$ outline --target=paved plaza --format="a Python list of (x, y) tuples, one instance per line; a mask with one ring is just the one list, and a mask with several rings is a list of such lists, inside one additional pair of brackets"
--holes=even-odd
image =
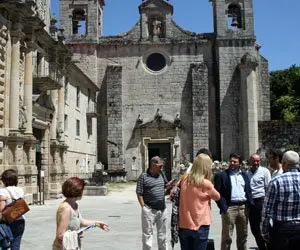
[[(131, 250), (138, 249), (142, 249), (141, 236), (140, 208), (135, 193), (135, 184), (129, 184), (122, 191), (116, 191), (112, 192), (107, 196), (86, 196), (79, 202), (82, 215), (86, 218), (102, 220), (109, 224), (110, 232), (105, 232), (100, 229), (94, 229), (85, 233), (83, 243), (84, 250), (95, 249), (103, 249), (114, 250), (127, 249)], [(31, 210), (26, 214), (26, 225), (25, 234), (22, 241), (21, 250), (43, 249), (46, 250), (50, 249), (55, 236), (55, 231), (56, 223), (55, 219), (56, 209), (63, 199), (49, 200), (42, 206), (36, 205), (30, 206)], [(221, 225), (221, 220), (218, 209), (213, 201), (212, 203), (212, 209), (213, 223), (210, 232), (210, 238), (215, 239), (215, 249), (220, 249)], [(253, 237), (249, 229), (248, 245), (249, 249), (253, 249), (256, 245)], [(169, 212), (171, 211), (171, 202), (166, 202)], [(154, 238), (153, 249), (157, 249), (156, 238)], [(180, 250), (179, 242), (174, 249)], [(231, 249), (236, 249), (234, 241)], [(170, 235), (167, 237), (170, 239)]]

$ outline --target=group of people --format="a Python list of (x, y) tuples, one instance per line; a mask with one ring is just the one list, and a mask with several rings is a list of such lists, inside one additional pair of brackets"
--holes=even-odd
[[(260, 166), (260, 156), (255, 153), (250, 156), (248, 171), (241, 171), (241, 157), (234, 153), (229, 156), (229, 168), (212, 177), (212, 157), (208, 149), (201, 149), (198, 153), (191, 166), (175, 185), (170, 194), (170, 200), (179, 189), (178, 233), (181, 249), (186, 250), (203, 250), (207, 248), (210, 226), (212, 222), (211, 209), (211, 200), (215, 200), (219, 208), (222, 220), (221, 250), (230, 249), (234, 227), (236, 227), (237, 239), (237, 250), (247, 250), (248, 220), (259, 250), (281, 250), (285, 249), (294, 250), (299, 249), (300, 243), (300, 178), (299, 155), (296, 151), (288, 151), (282, 154), (280, 150), (270, 150), (268, 154), (269, 166), (273, 169), (272, 173), (265, 167)], [(141, 174), (137, 182), (136, 191), (138, 200), (141, 207), (143, 250), (152, 249), (154, 224), (157, 228), (158, 250), (167, 250), (167, 213), (165, 199), (165, 191), (173, 186), (174, 180), (168, 182), (163, 174), (163, 161), (160, 157), (156, 156), (150, 160), (150, 166), (145, 173)], [(62, 186), (62, 192), (65, 198), (58, 208), (56, 216), (56, 235), (53, 245), (53, 250), (72, 249), (81, 249), (81, 234), (77, 232), (83, 227), (89, 226), (101, 228), (105, 231), (109, 231), (108, 226), (105, 222), (85, 219), (81, 216), (77, 201), (82, 198), (85, 185), (85, 181), (75, 176), (66, 180)], [(1, 180), (4, 185), (0, 190), (0, 207), (1, 211), (15, 199), (24, 198), (23, 189), (18, 187), (18, 176), (16, 170), (8, 169), (2, 173)], [(25, 221), (23, 215), (9, 225), (13, 235), (10, 250), (19, 250), (22, 236), (25, 228)]]
[[(294, 151), (288, 151), (283, 154), (280, 150), (269, 150), (268, 155), (269, 169), (260, 165), (260, 155), (255, 153), (250, 156), (249, 163), (249, 168), (245, 171), (241, 169), (242, 159), (237, 153), (230, 154), (228, 168), (212, 177), (212, 156), (208, 149), (201, 149), (198, 153), (191, 166), (176, 184), (170, 194), (170, 198), (179, 191), (178, 233), (181, 249), (186, 250), (203, 250), (207, 248), (209, 230), (212, 222), (211, 209), (211, 200), (215, 200), (220, 210), (222, 222), (221, 245), (221, 250), (231, 249), (233, 231), (236, 226), (236, 244), (238, 250), (247, 250), (248, 221), (259, 250), (275, 250), (284, 249), (295, 250), (300, 248), (300, 179), (299, 154)], [(143, 250), (151, 249), (154, 226), (156, 224), (157, 230), (158, 250), (167, 250), (167, 213), (165, 201), (165, 191), (172, 183), (167, 183), (161, 172), (163, 171), (163, 162), (160, 157), (156, 156), (150, 160), (150, 165), (147, 172), (141, 174), (138, 180), (136, 190), (139, 203), (142, 209), (141, 215), (142, 219), (142, 234)]]
[[(85, 181), (76, 177), (72, 177), (65, 181), (62, 186), (62, 192), (65, 197), (65, 199), (58, 208), (56, 217), (57, 225), (56, 236), (53, 245), (53, 249), (57, 250), (70, 249), (81, 249), (81, 239), (82, 234), (78, 234), (78, 230), (83, 227), (89, 226), (102, 228), (104, 231), (108, 231), (108, 225), (101, 221), (88, 220), (83, 218), (80, 213), (77, 201), (81, 199), (82, 197), (85, 185)], [(8, 169), (3, 172), (1, 176), (1, 180), (4, 186), (4, 187), (0, 189), (0, 212), (8, 205), (12, 203), (14, 199), (24, 198), (24, 192), (22, 188), (18, 187), (18, 175), (16, 171), (12, 169)], [(25, 228), (25, 220), (23, 215), (8, 225), (12, 233), (13, 238), (10, 244), (10, 250), (20, 250), (21, 241)], [(0, 213), (1, 222), (6, 220), (2, 217), (2, 213)], [(3, 249), (0, 245), (0, 249)]]

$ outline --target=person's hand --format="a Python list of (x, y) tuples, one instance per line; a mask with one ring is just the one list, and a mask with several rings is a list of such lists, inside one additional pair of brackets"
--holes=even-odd
[(78, 234), (78, 236), (80, 240), (81, 241), (84, 237), (84, 236), (83, 232), (82, 232)]
[(166, 188), (166, 189), (170, 189), (175, 181), (175, 179), (173, 179), (167, 183)]
[(96, 221), (95, 224), (95, 226), (100, 228), (107, 232), (108, 230), (109, 232), (108, 224), (107, 224), (104, 222), (100, 221)]
[(271, 235), (267, 235), (263, 236), (264, 241), (267, 243), (269, 243), (271, 239), (270, 236)]

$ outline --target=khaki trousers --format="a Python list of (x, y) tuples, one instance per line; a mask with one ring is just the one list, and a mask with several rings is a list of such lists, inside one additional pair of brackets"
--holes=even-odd
[(237, 236), (236, 240), (237, 248), (239, 250), (246, 250), (247, 248), (248, 225), (248, 210), (246, 206), (245, 205), (241, 205), (239, 206), (229, 206), (227, 212), (221, 214), (222, 218), (222, 233), (221, 246), (221, 250), (229, 250), (232, 242), (232, 238), (234, 227), (235, 225), (236, 227), (236, 232)]
[(158, 249), (161, 250), (167, 250), (167, 209), (161, 210), (152, 209), (145, 206), (142, 209), (142, 215), (141, 213), (142, 221), (142, 229), (143, 233), (142, 238), (143, 246), (143, 250), (149, 250), (152, 248), (153, 230), (155, 224), (156, 224), (157, 232), (157, 237)]

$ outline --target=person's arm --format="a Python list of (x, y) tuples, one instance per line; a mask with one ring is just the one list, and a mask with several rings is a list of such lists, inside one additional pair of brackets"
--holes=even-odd
[(107, 232), (108, 230), (109, 232), (108, 224), (102, 221), (98, 221), (86, 219), (82, 219), (81, 222), (81, 226), (85, 227), (90, 225), (94, 225), (94, 226), (102, 229)]
[(205, 180), (206, 182), (207, 188), (207, 192), (211, 199), (215, 200), (216, 201), (220, 200), (220, 193), (215, 189), (213, 185), (209, 180)]
[(57, 224), (56, 237), (60, 243), (61, 245), (62, 243), (64, 234), (67, 230), (70, 218), (70, 214), (71, 212), (69, 207), (64, 204), (63, 204), (58, 208), (57, 215)]
[(265, 179), (264, 177), (265, 181), (265, 193), (267, 190), (268, 186), (271, 179), (271, 177), (270, 170), (269, 172), (266, 168), (267, 171), (265, 171)]
[(0, 217), (0, 221), (2, 218), (2, 212), (6, 205), (6, 203), (7, 197), (3, 195), (0, 195), (0, 212), (1, 210)]
[(262, 218), (260, 226), (261, 228), (261, 234), (264, 239), (264, 240), (268, 242), (270, 239), (270, 219), (274, 217), (273, 216), (274, 206), (277, 194), (276, 189), (273, 183), (271, 182), (266, 193), (266, 194), (263, 205), (262, 212)]
[(228, 208), (227, 205), (226, 198), (221, 196), (222, 192), (222, 189), (224, 193), (224, 187), (225, 189), (223, 182), (222, 183), (222, 178), (221, 173), (219, 173), (215, 175), (214, 180), (214, 187), (216, 190), (220, 195), (220, 199), (215, 201), (217, 202), (216, 203), (219, 208), (221, 213), (224, 212), (226, 212)]
[(145, 204), (144, 202), (143, 195), (142, 194), (137, 193), (137, 198), (142, 209)]

